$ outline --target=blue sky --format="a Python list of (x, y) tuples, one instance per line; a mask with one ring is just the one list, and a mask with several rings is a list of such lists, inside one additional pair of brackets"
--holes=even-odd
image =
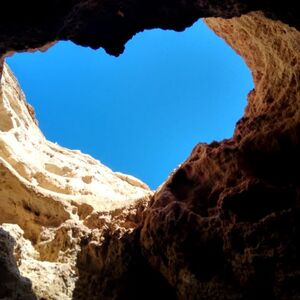
[(46, 52), (17, 54), (6, 60), (17, 77), (27, 97), (28, 102), (34, 106), (41, 129), (48, 139), (68, 148), (78, 149), (93, 156), (112, 169), (138, 177), (154, 189), (163, 182), (171, 171), (188, 157), (192, 149), (197, 143), (223, 139), (232, 136), (236, 121), (242, 116), (246, 103), (247, 94), (253, 86), (250, 72), (241, 58), (222, 40), (215, 35), (201, 20), (180, 34), (172, 31), (152, 30), (138, 34), (127, 43), (125, 53), (117, 58), (108, 55), (101, 49), (96, 51), (77, 46), (69, 42), (60, 42)]

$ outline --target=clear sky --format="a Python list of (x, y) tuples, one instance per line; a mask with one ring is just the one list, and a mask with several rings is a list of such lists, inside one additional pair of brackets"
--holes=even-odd
[(153, 189), (162, 183), (173, 169), (187, 158), (196, 143), (223, 139), (232, 136), (236, 121), (242, 116), (246, 103), (247, 94), (253, 86), (250, 72), (241, 58), (222, 40), (215, 35), (202, 21), (198, 21), (192, 27), (181, 33), (171, 31), (153, 30), (138, 34), (127, 44), (124, 54), (117, 58), (108, 55), (101, 49), (96, 51), (77, 46), (69, 42), (60, 42), (45, 53), (18, 54), (6, 60), (17, 77), (27, 97), (28, 102), (34, 106), (41, 129), (48, 139), (68, 148), (78, 149), (93, 156), (114, 170), (133, 175), (144, 181)]

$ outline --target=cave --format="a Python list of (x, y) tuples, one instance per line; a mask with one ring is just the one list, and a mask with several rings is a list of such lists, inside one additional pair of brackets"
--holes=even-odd
[[(64, 149), (43, 139), (39, 132), (33, 110), (26, 102), (16, 79), (2, 60), (1, 69), (0, 128), (0, 201), (1, 205), (0, 266), (0, 296), (9, 299), (142, 299), (163, 297), (167, 299), (300, 299), (299, 254), (300, 128), (299, 57), (300, 53), (299, 14), (295, 3), (287, 0), (283, 3), (231, 1), (130, 1), (71, 1), (52, 1), (19, 3), (12, 1), (2, 7), (4, 13), (0, 21), (0, 50), (2, 58), (17, 52), (44, 50), (60, 40), (71, 40), (77, 44), (95, 49), (101, 47), (109, 54), (119, 56), (124, 50), (124, 45), (133, 35), (146, 29), (157, 28), (181, 31), (201, 18), (243, 58), (252, 72), (255, 87), (249, 94), (245, 113), (237, 124), (232, 138), (208, 144), (199, 142), (188, 157), (153, 194), (142, 182), (131, 176), (112, 172), (88, 156), (76, 151)], [(32, 157), (40, 154), (44, 164), (38, 164)]]
[[(79, 149), (113, 170), (135, 176), (144, 182), (153, 190), (163, 183), (171, 172), (188, 157), (192, 149), (199, 141), (207, 143), (231, 137), (237, 120), (242, 116), (246, 103), (247, 94), (253, 87), (251, 74), (244, 62), (223, 39), (222, 40), (200, 19), (182, 33), (159, 29), (142, 32), (129, 41), (123, 54), (118, 57), (108, 55), (101, 49), (97, 51), (68, 42), (58, 42), (45, 52), (19, 53), (7, 58), (6, 62), (18, 80), (28, 102), (33, 106), (40, 129), (47, 139), (69, 149)], [(207, 57), (205, 61), (198, 58)], [(170, 153), (169, 149), (177, 149)]]

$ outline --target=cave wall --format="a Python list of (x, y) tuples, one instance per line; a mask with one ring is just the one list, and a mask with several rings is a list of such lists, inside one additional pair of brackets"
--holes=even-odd
[[(182, 30), (200, 17), (206, 17), (205, 22), (217, 34), (226, 40), (237, 53), (242, 56), (252, 72), (255, 88), (249, 94), (244, 116), (238, 121), (232, 138), (223, 141), (196, 145), (189, 157), (152, 196), (145, 186), (134, 178), (107, 173), (118, 182), (125, 179), (121, 195), (130, 194), (132, 200), (128, 205), (117, 196), (116, 183), (103, 182), (103, 177), (97, 177), (93, 190), (86, 181), (84, 191), (102, 199), (102, 203), (110, 202), (109, 196), (103, 200), (103, 190), (96, 189), (99, 183), (110, 187), (118, 204), (110, 208), (96, 207), (76, 186), (76, 161), (81, 157), (88, 172), (94, 172), (86, 157), (56, 148), (53, 155), (56, 167), (50, 173), (61, 169), (56, 152), (62, 151), (70, 162), (69, 190), (46, 191), (24, 183), (24, 169), (32, 173), (38, 169), (41, 174), (36, 180), (45, 183), (45, 176), (57, 189), (64, 186), (64, 176), (49, 178), (49, 161), (40, 168), (23, 158), (21, 165), (7, 150), (13, 148), (3, 137), (13, 132), (15, 119), (31, 120), (29, 128), (37, 128), (30, 107), (11, 115), (3, 103), (13, 103), (20, 93), (5, 98), (5, 91), (16, 85), (8, 70), (2, 77), (0, 111), (1, 121), (2, 151), (0, 157), (5, 159), (6, 175), (0, 178), (2, 191), (1, 208), (5, 212), (0, 222), (18, 224), (22, 229), (4, 225), (19, 246), (30, 240), (35, 248), (26, 247), (23, 254), (15, 250), (15, 257), (26, 266), (26, 262), (34, 259), (38, 272), (28, 266), (20, 272), (33, 282), (33, 290), (38, 298), (56, 299), (57, 295), (62, 299), (137, 299), (148, 290), (149, 299), (162, 295), (167, 299), (300, 299), (299, 235), (300, 161), (300, 122), (299, 61), (300, 49), (299, 14), (294, 1), (275, 3), (268, 1), (148, 1), (68, 1), (62, 4), (57, 1), (28, 1), (19, 6), (20, 10), (16, 11), (13, 0), (5, 7), (6, 14), (0, 21), (0, 52), (5, 56), (17, 51), (44, 50), (57, 40), (69, 39), (79, 44), (95, 48), (102, 47), (110, 54), (119, 55), (124, 49), (125, 42), (137, 32), (154, 27)], [(19, 139), (19, 149), (29, 149), (38, 133), (19, 128), (26, 139)], [(44, 274), (59, 269), (55, 282), (44, 282), (40, 285), (36, 274)], [(12, 179), (19, 188), (8, 191)], [(55, 286), (55, 293), (44, 294), (51, 286)], [(21, 197), (24, 193), (29, 200), (24, 204)], [(48, 141), (43, 151), (50, 152)], [(49, 211), (61, 213), (49, 216)], [(23, 221), (24, 210), (27, 220)]]
[(0, 55), (9, 52), (31, 50), (38, 48), (46, 49), (52, 43), (59, 40), (70, 40), (81, 45), (96, 48), (102, 47), (110, 54), (118, 55), (123, 52), (125, 43), (136, 33), (146, 29), (157, 28), (182, 30), (189, 26), (201, 17), (220, 17), (227, 18), (240, 15), (251, 11), (262, 10), (268, 17), (281, 20), (299, 28), (299, 15), (296, 2), (292, 0), (280, 1), (276, 2), (267, 0), (256, 1), (234, 0), (216, 1), (202, 0), (198, 1), (194, 0), (185, 1), (175, 0), (106, 0), (102, 1), (94, 0), (47, 0), (43, 1), (29, 0), (20, 2), (11, 0), (2, 4), (1, 8), (3, 12), (0, 22)]
[[(107, 237), (114, 234), (119, 238), (136, 228), (139, 218), (139, 211), (143, 210), (153, 193), (145, 184), (132, 176), (114, 172), (90, 156), (75, 150), (69, 150), (47, 140), (38, 128), (33, 109), (28, 103), (15, 77), (7, 65), (3, 63), (1, 76), (0, 93), (0, 214), (0, 298), (11, 299), (59, 299), (71, 299), (77, 283), (82, 276), (78, 271), (81, 264), (78, 257), (83, 260), (87, 257), (92, 261), (96, 250), (104, 244)], [(82, 239), (90, 240), (86, 250)], [(115, 249), (124, 247), (116, 242)], [(87, 252), (79, 254), (83, 248)]]
[(238, 121), (234, 135), (231, 139), (210, 144), (198, 144), (190, 156), (155, 195), (149, 209), (146, 213), (141, 234), (141, 242), (145, 253), (154, 267), (158, 269), (177, 290), (182, 299), (224, 299), (247, 299), (253, 299), (261, 297), (268, 299), (297, 299), (299, 295), (299, 255), (299, 163), (300, 146), (299, 73), (300, 36), (297, 30), (282, 23), (267, 19), (260, 13), (251, 13), (244, 16), (227, 20), (216, 18), (209, 18), (204, 21), (217, 33), (222, 37), (243, 57), (252, 71), (255, 87), (249, 94), (244, 116)]

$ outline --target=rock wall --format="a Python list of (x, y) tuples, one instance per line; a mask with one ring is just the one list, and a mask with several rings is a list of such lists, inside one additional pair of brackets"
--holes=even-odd
[(83, 46), (89, 46), (95, 49), (101, 47), (111, 54), (118, 55), (123, 52), (125, 43), (135, 34), (146, 29), (157, 28), (182, 30), (189, 26), (201, 17), (220, 17), (227, 18), (244, 14), (250, 11), (261, 10), (270, 18), (279, 19), (299, 28), (300, 24), (297, 1), (292, 0), (278, 1), (262, 0), (258, 1), (232, 0), (217, 1), (203, 0), (190, 0), (186, 1), (174, 0), (106, 0), (101, 1), (95, 0), (67, 0), (63, 1), (55, 0), (38, 1), (34, 0), (20, 1), (12, 0), (1, 4), (1, 8), (4, 12), (0, 21), (0, 54), (15, 51), (29, 51), (39, 48), (45, 49), (57, 40), (70, 40)]
[(7, 12), (0, 22), (0, 52), (7, 55), (15, 51), (45, 49), (58, 39), (68, 39), (93, 48), (104, 47), (107, 52), (117, 55), (123, 51), (125, 42), (136, 32), (155, 27), (182, 30), (200, 17), (206, 17), (205, 22), (244, 58), (252, 72), (255, 88), (249, 94), (244, 116), (238, 122), (232, 139), (208, 144), (198, 144), (187, 159), (153, 195), (144, 184), (131, 177), (113, 172), (90, 157), (79, 152), (62, 148), (45, 140), (36, 124), (32, 108), (27, 105), (23, 94), (8, 67), (4, 64), (1, 81), (0, 114), (0, 193), (1, 221), (0, 250), (2, 271), (0, 275), (0, 297), (11, 299), (211, 299), (300, 299), (299, 222), (300, 174), (300, 118), (299, 59), (300, 51), (299, 14), (294, 1), (275, 3), (268, 1), (180, 1), (69, 1), (62, 4), (57, 1), (34, 2), (29, 0), (15, 11), (14, 0), (4, 5)]
[(248, 103), (243, 118), (238, 122), (232, 139), (210, 144), (200, 144), (195, 147), (191, 155), (155, 195), (149, 209), (146, 213), (141, 234), (141, 241), (144, 253), (154, 267), (160, 271), (176, 289), (181, 299), (257, 299), (262, 297), (266, 299), (299, 299), (299, 208), (300, 100), (299, 80), (300, 38), (299, 31), (282, 23), (267, 19), (260, 13), (252, 13), (245, 16), (228, 20), (213, 18), (206, 19), (206, 23), (219, 35), (225, 39), (245, 60), (252, 72), (256, 90), (249, 92)]
[[(1, 211), (0, 220), (3, 242), (6, 246), (7, 257), (5, 264), (8, 264), (7, 259), (12, 259), (13, 251), (11, 245), (15, 244), (14, 250), (15, 258), (14, 267), (17, 272), (14, 278), (28, 277), (27, 281), (21, 281), (24, 285), (31, 281), (33, 292), (38, 298), (51, 299), (71, 299), (78, 278), (77, 257), (81, 249), (80, 243), (82, 239), (91, 236), (90, 243), (97, 241), (97, 246), (101, 245), (104, 233), (109, 233), (117, 232), (119, 237), (135, 228), (139, 218), (137, 210), (145, 206), (152, 193), (146, 185), (137, 179), (131, 176), (113, 172), (98, 161), (87, 155), (83, 154), (79, 151), (69, 150), (46, 140), (37, 125), (32, 107), (27, 103), (24, 95), (8, 66), (4, 64), (2, 68), (0, 103), (0, 204)], [(25, 299), (25, 294), (20, 298), (21, 291), (14, 289), (14, 285), (6, 278), (11, 276), (7, 273), (3, 274), (4, 289), (11, 299)], [(15, 267), (19, 264), (19, 270)], [(134, 217), (130, 217), (134, 212)]]

